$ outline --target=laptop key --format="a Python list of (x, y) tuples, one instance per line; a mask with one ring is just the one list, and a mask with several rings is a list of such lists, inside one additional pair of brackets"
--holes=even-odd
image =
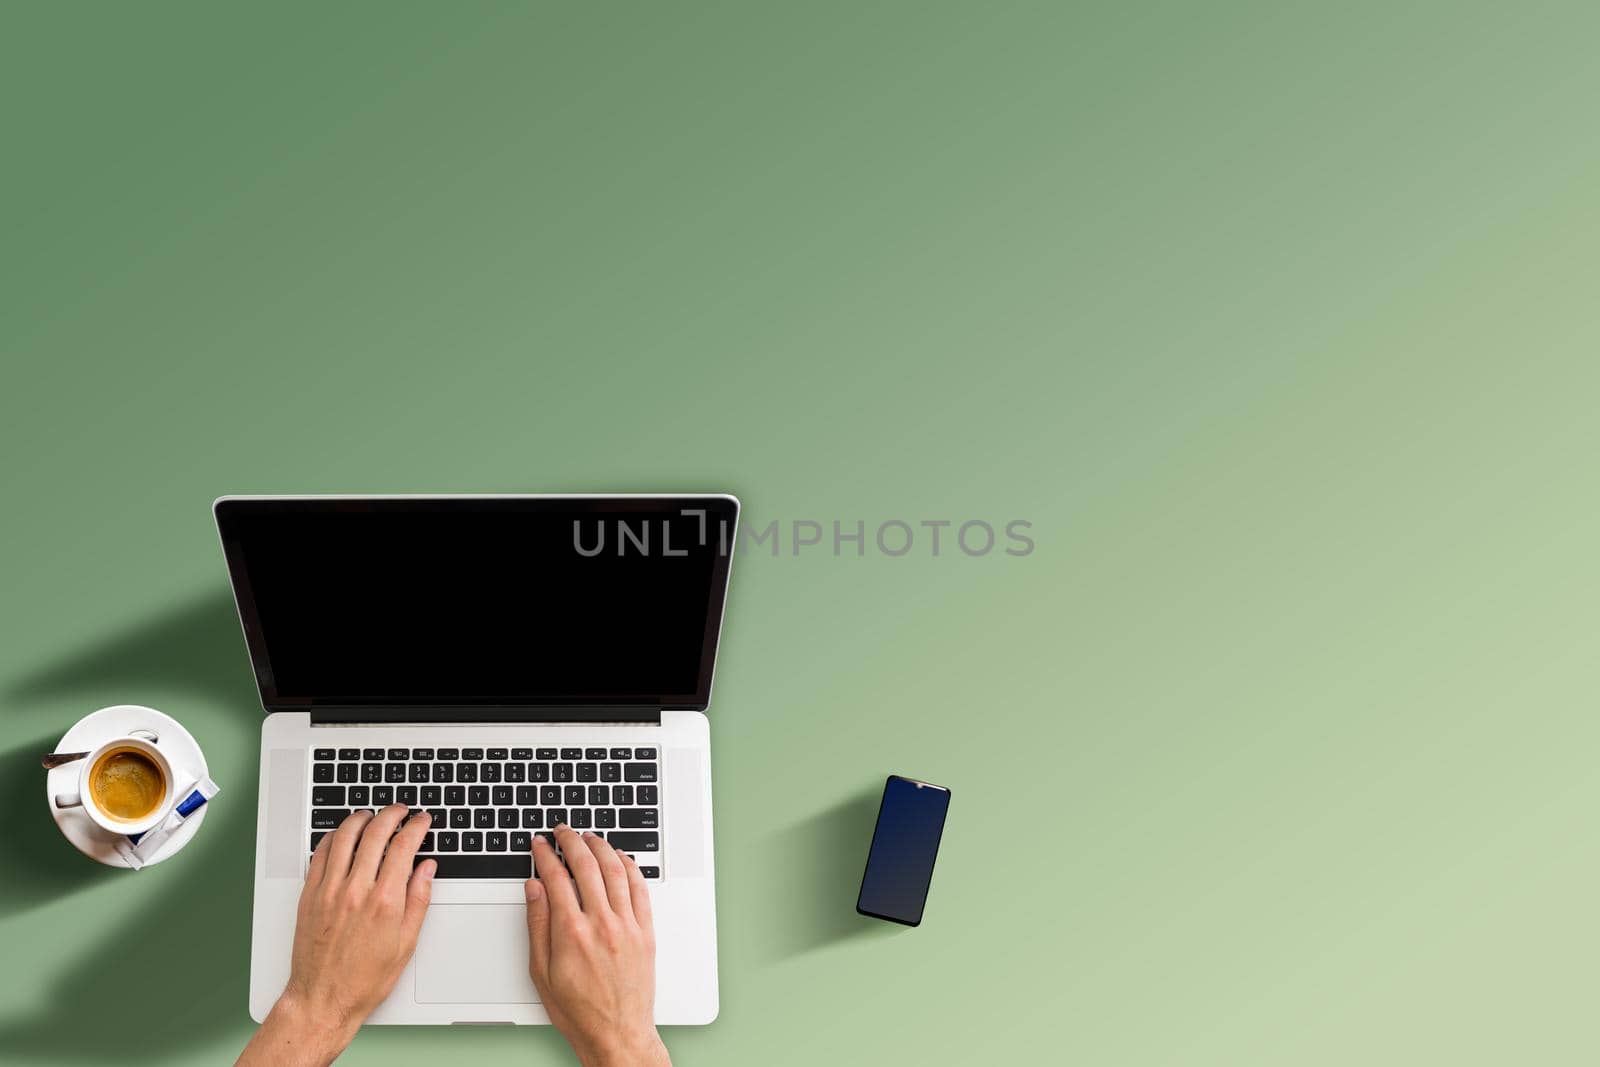
[(529, 807), (521, 810), (521, 826), (526, 829), (539, 829), (543, 826), (542, 809)]
[(617, 810), (608, 806), (595, 810), (595, 825), (597, 829), (608, 830), (616, 827)]
[(657, 758), (657, 750), (653, 747), (647, 748), (637, 748), (634, 754), (635, 758), (641, 760), (653, 760)]
[(495, 824), (495, 810), (490, 808), (475, 808), (473, 812), (473, 824), (475, 828), (482, 829), (492, 828)]
[(588, 788), (588, 805), (595, 807), (603, 806), (610, 804), (610, 787), (603, 785), (595, 785)]
[(497, 806), (507, 806), (513, 803), (514, 790), (512, 786), (506, 785), (497, 785), (492, 788), (492, 803)]
[(348, 791), (348, 797), (347, 802), (353, 807), (364, 807), (371, 804), (370, 795), (370, 786), (351, 786)]
[(445, 855), (429, 857), (437, 863), (436, 878), (496, 878), (526, 880), (532, 875), (531, 855), (527, 853), (481, 853)]
[(503, 829), (514, 828), (518, 826), (519, 821), (517, 809), (509, 808), (502, 808), (498, 810), (498, 826)]
[(412, 750), (412, 759), (422, 761), (432, 761), (435, 757), (433, 748), (416, 748)]
[(319, 748), (314, 750), (314, 759), (321, 761), (331, 761), (335, 759), (335, 749), (329, 748)]
[(473, 783), (478, 781), (478, 772), (477, 765), (473, 763), (462, 763), (457, 766), (456, 775), (456, 780), (465, 783)]
[(656, 829), (659, 825), (658, 819), (659, 815), (658, 810), (654, 808), (632, 808), (619, 811), (620, 826), (625, 829)]
[(508, 750), (505, 748), (487, 748), (486, 758), (492, 760), (505, 761), (508, 757)]
[(568, 813), (566, 809), (557, 807), (546, 810), (545, 815), (546, 825), (552, 829), (568, 822)]
[(385, 765), (385, 775), (384, 780), (389, 783), (394, 784), (404, 783), (406, 780), (406, 765), (402, 763), (389, 763)]
[(393, 786), (372, 786), (371, 803), (376, 807), (382, 807), (395, 803), (395, 792)]
[[(430, 801), (423, 801), (419, 799), (418, 787), (414, 785), (396, 787), (396, 802), (412, 808), (420, 804), (436, 804), (440, 801), (436, 799)], [(439, 788), (430, 786), (423, 788), (436, 790)]]
[(561, 787), (554, 785), (540, 786), (540, 803), (545, 806), (557, 805), (561, 803)]
[(602, 748), (586, 748), (584, 754), (584, 758), (588, 760), (592, 760), (596, 761), (605, 759), (607, 754), (606, 749)]
[(541, 747), (536, 749), (535, 754), (535, 758), (541, 760), (552, 760), (558, 758), (558, 752), (556, 748), (545, 748)]
[(517, 831), (510, 834), (510, 849), (515, 852), (528, 852), (531, 848), (531, 833), (524, 831)]
[(434, 808), (428, 809), (431, 819), (430, 825), (436, 829), (442, 829), (448, 824), (447, 817), (447, 813), (444, 809)]
[(609, 783), (613, 783), (621, 781), (621, 764), (616, 762), (607, 762), (600, 765), (600, 781)]
[(647, 880), (660, 878), (660, 868), (656, 866), (640, 866), (641, 875)]
[(504, 772), (504, 781), (512, 783), (519, 783), (525, 781), (526, 777), (526, 764), (513, 762), (505, 765)]
[(526, 761), (533, 759), (533, 748), (512, 748), (510, 756), (511, 760)]
[(353, 783), (358, 781), (359, 773), (359, 768), (357, 764), (353, 763), (340, 763), (337, 768), (337, 781), (341, 783)]
[(424, 834), (423, 841), (418, 851), (428, 852), (435, 852), (436, 836), (432, 830)]
[(650, 806), (658, 804), (658, 788), (654, 785), (640, 785), (637, 791), (637, 803), (642, 806)]
[(484, 753), (482, 748), (463, 748), (461, 751), (461, 759), (471, 761), (481, 761), (484, 757)]
[(443, 787), (444, 803), (450, 806), (460, 806), (466, 803), (464, 786), (456, 785)]
[(370, 784), (382, 783), (383, 778), (383, 765), (379, 763), (362, 763), (361, 768), (361, 781)]
[(382, 761), (385, 757), (385, 750), (381, 748), (367, 748), (362, 750), (362, 759), (372, 761)]
[(454, 761), (460, 758), (459, 750), (455, 748), (438, 748), (434, 758), (444, 761)]
[(632, 750), (629, 748), (611, 748), (609, 755), (612, 760), (626, 760), (632, 758)]
[(570, 763), (555, 763), (552, 768), (552, 781), (559, 783), (570, 782), (574, 781), (573, 772), (573, 765)]
[(612, 803), (618, 806), (632, 805), (635, 801), (635, 788), (630, 785), (618, 785), (612, 790), (613, 796)]
[(311, 818), (311, 825), (312, 829), (327, 830), (336, 829), (352, 812), (347, 808), (334, 808), (332, 809), (314, 809)]
[(655, 763), (639, 763), (635, 762), (624, 765), (624, 779), (629, 782), (655, 782), (657, 778), (657, 769)]
[(427, 783), (430, 779), (430, 772), (431, 764), (425, 763), (410, 763), (408, 770), (408, 781), (416, 784)]
[(314, 852), (322, 839), (327, 836), (328, 831), (318, 831), (310, 834), (310, 850)]
[(570, 824), (573, 829), (586, 830), (591, 828), (592, 820), (592, 814), (589, 808), (574, 808), (570, 814)]
[(471, 827), (471, 813), (469, 809), (463, 808), (453, 808), (449, 812), (450, 825), (452, 829), (464, 829)]
[(507, 833), (500, 831), (486, 833), (486, 840), (487, 850), (491, 852), (504, 852), (507, 847)]
[(391, 760), (403, 761), (411, 759), (409, 748), (391, 748), (387, 750), (387, 758)]
[(463, 852), (478, 852), (483, 850), (483, 834), (476, 831), (469, 831), (461, 833), (461, 844)]
[(437, 763), (432, 765), (432, 781), (436, 783), (451, 783), (454, 779), (454, 765), (449, 763)]
[(529, 765), (529, 781), (539, 783), (550, 781), (550, 765), (547, 763), (535, 763)]
[(361, 759), (360, 750), (355, 748), (342, 748), (338, 750), (338, 758), (341, 760), (348, 760), (352, 761)]
[(335, 785), (333, 786), (320, 786), (312, 789), (312, 802), (315, 807), (341, 807), (345, 805), (345, 787)]
[(332, 764), (316, 764), (313, 770), (313, 780), (317, 783), (332, 783), (335, 779), (335, 766)]
[(630, 831), (616, 830), (607, 834), (606, 839), (615, 848), (630, 852), (659, 851), (659, 832)]
[(497, 783), (501, 781), (502, 772), (500, 763), (483, 763), (479, 769), (479, 780), (486, 783)]
[(467, 789), (468, 803), (475, 807), (485, 806), (489, 804), (489, 786), (472, 786)]
[(443, 831), (438, 833), (436, 845), (438, 852), (456, 852), (459, 847), (459, 835), (453, 831)]
[(564, 795), (564, 803), (568, 806), (582, 806), (585, 802), (585, 792), (583, 787), (578, 785), (565, 786)]
[(525, 785), (516, 787), (515, 792), (516, 803), (520, 806), (529, 806), (537, 803), (538, 789), (534, 786)]
[(562, 748), (560, 751), (560, 758), (564, 760), (576, 760), (582, 758), (582, 748)]
[[(442, 787), (434, 785), (425, 785), (420, 788), (420, 802), (426, 806), (438, 806), (442, 804)], [(407, 790), (415, 790), (415, 787), (403, 787), (402, 794)]]
[(579, 782), (594, 782), (598, 780), (597, 769), (597, 764), (590, 762), (584, 762), (576, 765), (576, 780)]

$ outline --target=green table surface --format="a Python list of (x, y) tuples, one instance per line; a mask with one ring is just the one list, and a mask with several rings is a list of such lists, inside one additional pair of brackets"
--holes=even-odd
[[(0, 1058), (9, 1063), (224, 1063), (244, 1041), (259, 714), (207, 506), (222, 492), (727, 490), (784, 538), (736, 560), (713, 706), (721, 1019), (665, 1035), (680, 1064), (1592, 1064), (1598, 889), (1595, 689), (1600, 195), (1592, 3), (571, 4), (8, 4), (0, 33), (0, 548), (0, 789)], [(144, 874), (97, 868), (70, 851), (48, 821), (35, 759), (83, 712), (122, 701), (161, 707), (195, 732), (223, 789), (192, 848)], [(955, 797), (924, 926), (900, 931), (851, 913), (877, 789), (889, 771), (949, 784)], [(365, 1031), (344, 1058), (351, 1064), (562, 1063), (568, 1054), (548, 1029)], [(1031, 522), (1031, 554), (966, 556), (950, 540), (891, 558), (871, 543), (881, 522)], [(821, 523), (823, 545), (791, 550), (794, 521)], [(833, 554), (831, 522), (869, 538)]]

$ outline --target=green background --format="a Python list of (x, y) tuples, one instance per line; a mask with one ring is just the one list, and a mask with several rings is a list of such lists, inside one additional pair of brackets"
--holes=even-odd
[[(728, 490), (756, 521), (1031, 520), (1031, 556), (746, 554), (736, 562), (713, 709), (722, 1018), (665, 1035), (679, 1063), (1593, 1064), (1597, 938), (1596, 499), (1600, 173), (1593, 4), (541, 4), (8, 4), (0, 21), (0, 427), (3, 534), (0, 1054), (7, 1062), (224, 1062), (244, 1041), (258, 714), (207, 505), (221, 492)], [(93, 868), (54, 836), (35, 760), (84, 711), (119, 701), (160, 706), (195, 731), (224, 790), (191, 849), (144, 875)], [(900, 933), (849, 914), (877, 790), (887, 771), (952, 785), (953, 809), (924, 927)], [(567, 1056), (551, 1031), (386, 1029), (361, 1034), (346, 1063), (557, 1062)]]

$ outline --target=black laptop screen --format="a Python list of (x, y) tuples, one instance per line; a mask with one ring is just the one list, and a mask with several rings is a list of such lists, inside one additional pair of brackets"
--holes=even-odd
[(218, 522), (263, 699), (268, 708), (347, 705), (430, 706), (623, 705), (705, 707), (709, 692), (736, 512), (732, 498), (637, 498), (223, 499), (216, 507)]

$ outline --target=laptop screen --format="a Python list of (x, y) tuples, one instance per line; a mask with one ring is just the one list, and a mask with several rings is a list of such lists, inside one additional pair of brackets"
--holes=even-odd
[(223, 498), (215, 509), (263, 703), (268, 709), (350, 706), (464, 708), (468, 719), (486, 707), (573, 706), (706, 707), (738, 510), (732, 497), (650, 497)]

